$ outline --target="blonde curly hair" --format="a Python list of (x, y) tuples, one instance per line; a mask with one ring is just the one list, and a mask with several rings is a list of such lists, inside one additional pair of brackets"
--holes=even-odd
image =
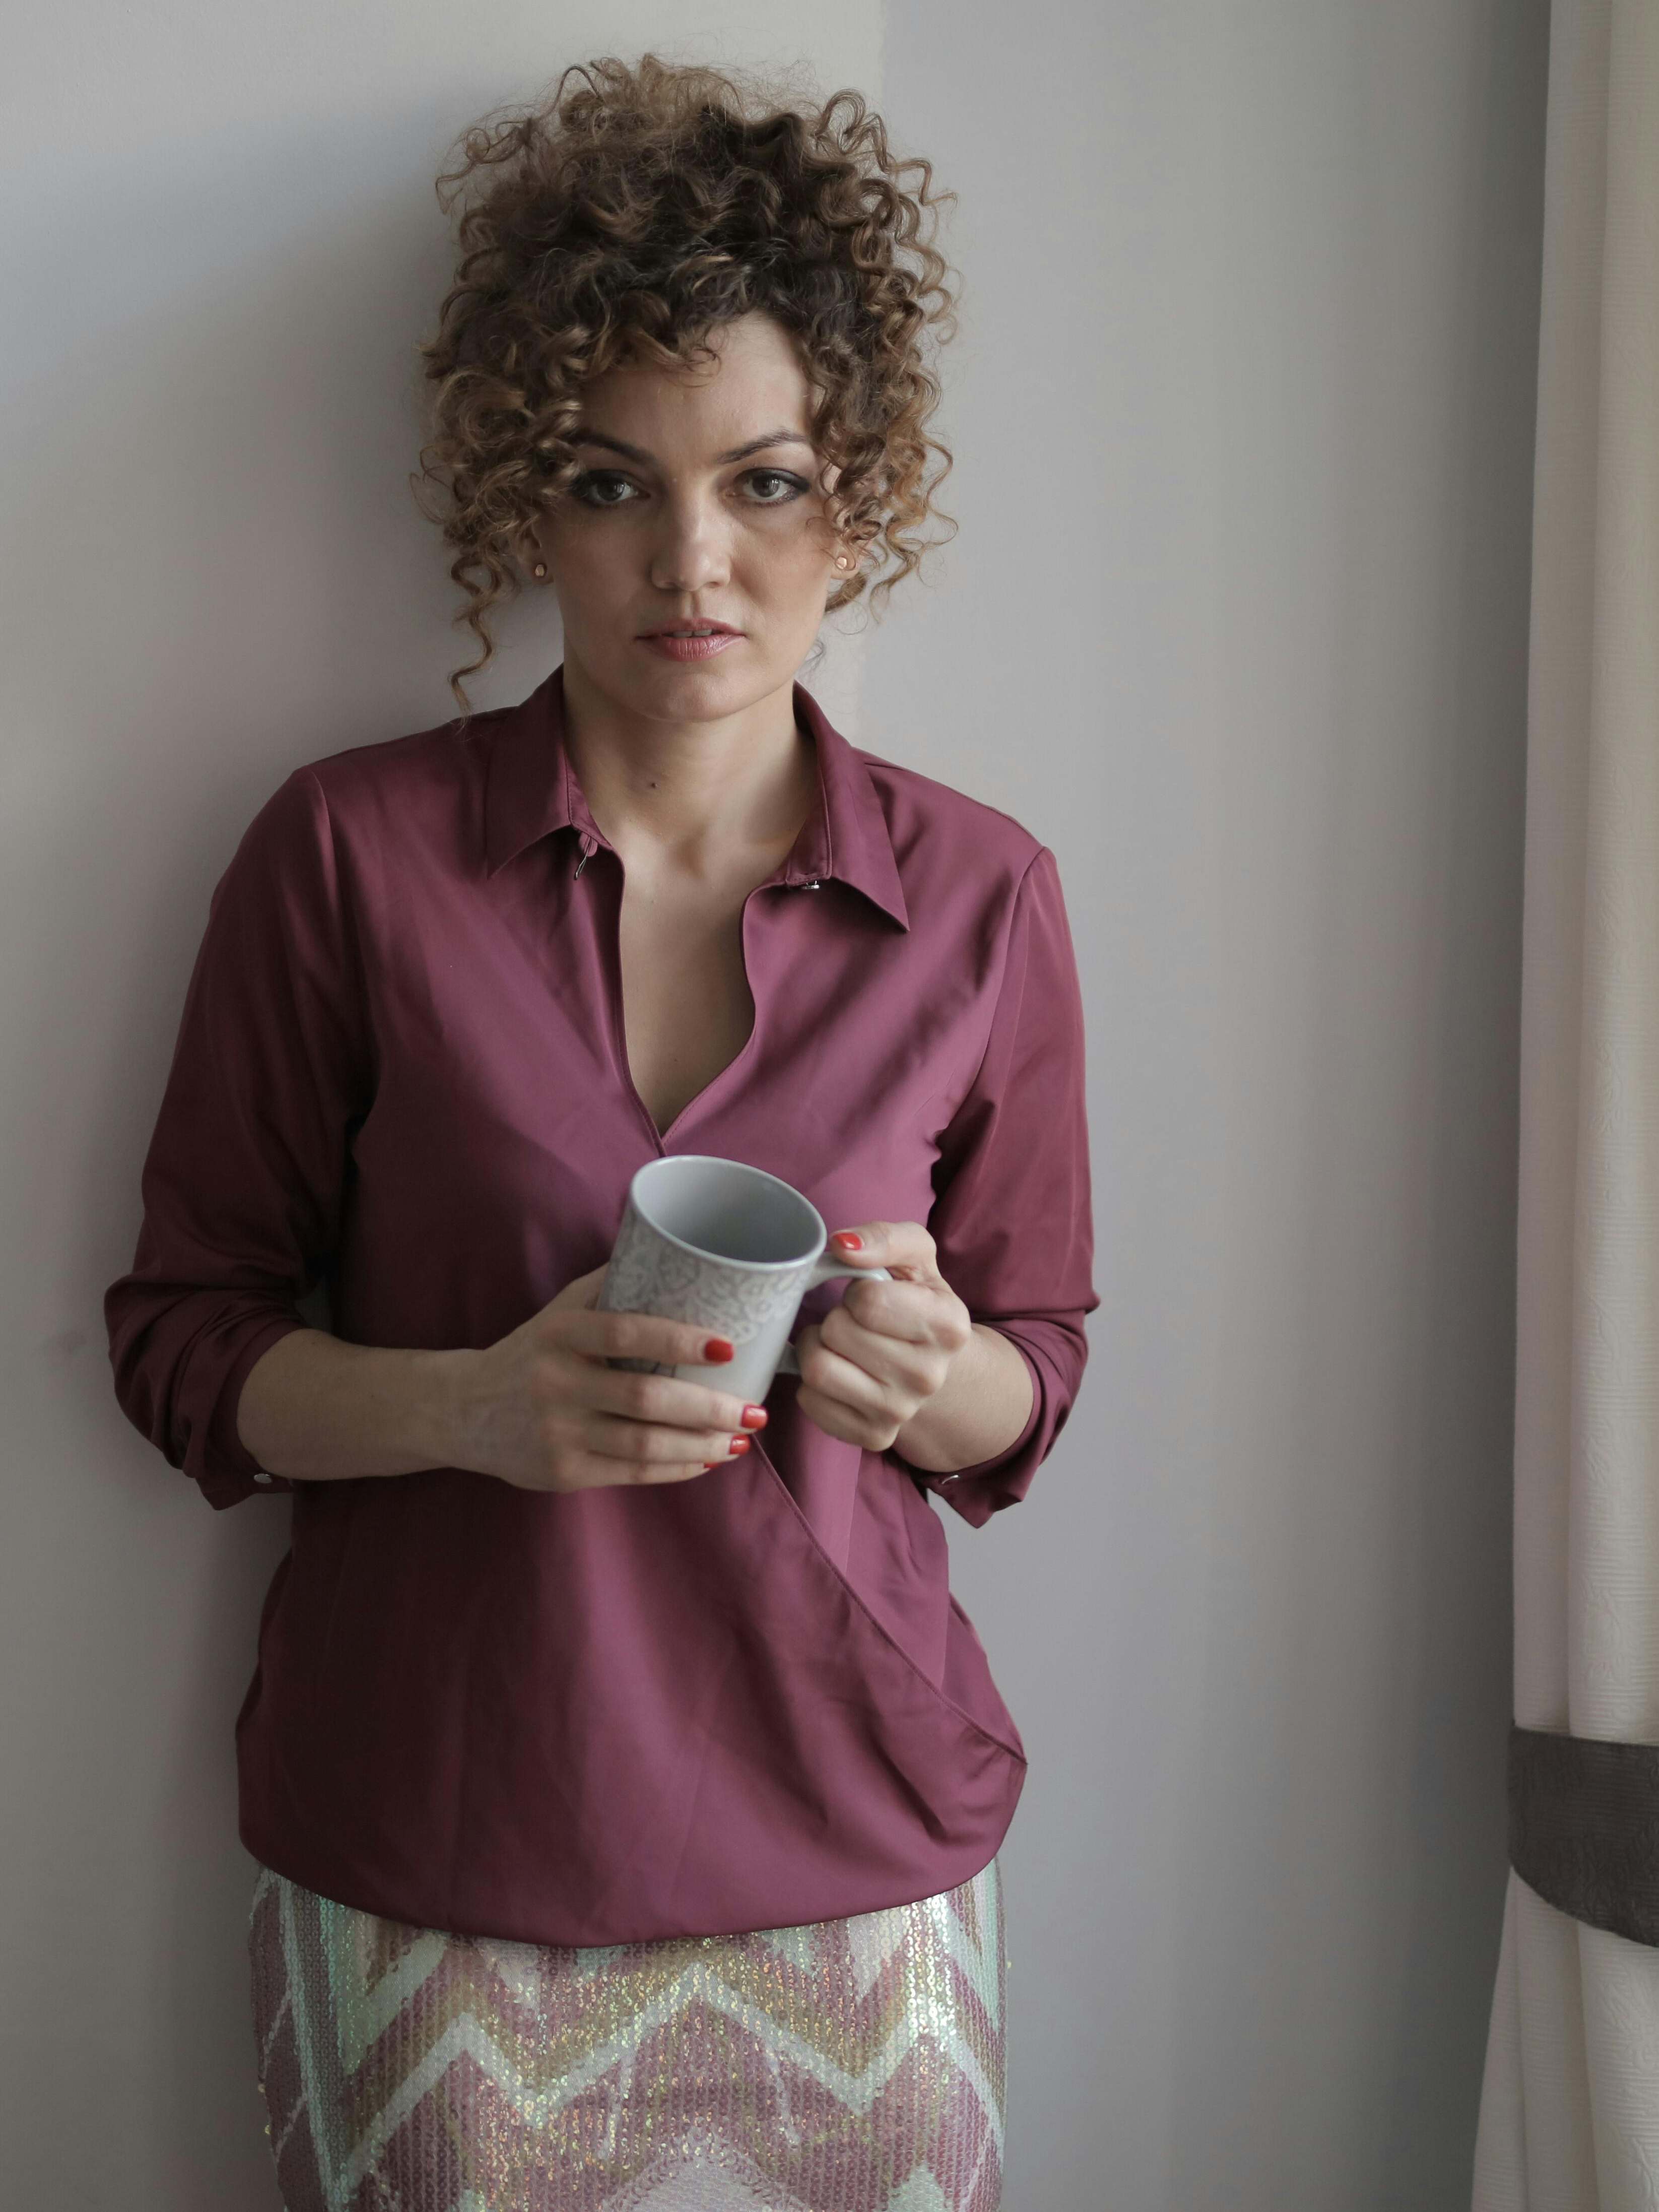
[[(493, 656), (489, 617), (502, 597), (517, 596), (526, 529), (562, 495), (580, 469), (568, 435), (579, 421), (582, 387), (615, 366), (713, 358), (708, 333), (752, 312), (767, 313), (796, 341), (813, 393), (811, 434), (822, 462), (818, 486), (833, 529), (893, 563), (872, 585), (871, 611), (934, 544), (917, 529), (932, 517), (956, 527), (933, 503), (950, 450), (926, 434), (940, 386), (922, 358), (922, 341), (956, 334), (956, 298), (933, 241), (938, 208), (957, 195), (931, 191), (932, 167), (925, 159), (896, 160), (879, 116), (845, 88), (820, 106), (791, 98), (784, 82), (642, 57), (636, 69), (612, 57), (572, 66), (528, 109), (497, 111), (462, 132), (435, 190), (446, 214), (459, 198), (459, 264), (439, 313), (438, 335), (420, 344), (434, 434), (421, 451), (416, 501), (457, 552), (448, 572), (468, 596), (455, 621), (471, 629), (482, 650), (449, 685), (467, 718), (471, 711), (461, 678), (477, 674)], [(863, 561), (827, 603), (830, 609), (858, 598), (866, 587)], [(435, 511), (420, 500), (420, 486), (437, 487)], [(838, 471), (833, 492), (823, 483), (829, 465)]]

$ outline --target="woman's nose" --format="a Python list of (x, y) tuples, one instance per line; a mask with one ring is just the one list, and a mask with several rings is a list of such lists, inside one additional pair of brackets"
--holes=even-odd
[(700, 510), (665, 520), (652, 559), (652, 580), (663, 590), (696, 591), (716, 586), (724, 580), (729, 567), (729, 555), (719, 520)]

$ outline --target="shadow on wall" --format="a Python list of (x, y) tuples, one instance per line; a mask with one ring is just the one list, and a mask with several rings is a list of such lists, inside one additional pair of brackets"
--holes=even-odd
[[(1267, 1373), (1256, 1313), (1237, 1308), (1216, 1364), (1239, 1407), (1273, 1391), (1272, 1448), (1257, 1460), (1305, 1486), (1294, 1504), (1300, 1577), (1285, 1553), (1278, 1682), (1235, 1668), (1256, 1589), (1237, 1571), (1264, 1512), (1263, 1486), (1216, 1493), (1211, 1576), (1200, 1607), (1212, 1629), (1182, 1883), (1194, 1904), (1182, 1955), (1170, 2078), (1209, 2084), (1202, 2126), (1171, 2130), (1169, 2202), (1198, 2207), (1245, 2201), (1271, 2171), (1282, 2203), (1328, 2203), (1359, 2142), (1376, 2146), (1355, 2212), (1466, 2206), (1504, 1894), (1520, 953), (1534, 374), (1536, 355), (1547, 11), (1528, 10), (1524, 37), (1472, 40), (1448, 176), (1446, 252), (1458, 282), (1415, 300), (1382, 286), (1356, 240), (1349, 293), (1317, 297), (1320, 341), (1343, 349), (1327, 387), (1340, 400), (1324, 496), (1341, 505), (1318, 728), (1322, 842), (1292, 986), (1309, 1048), (1288, 1093), (1297, 1103), (1295, 1204), (1263, 1243), (1283, 1272), (1261, 1312), (1296, 1311), (1295, 1358)], [(1233, 273), (1216, 313), (1245, 328), (1272, 241), (1234, 237)], [(1376, 205), (1398, 124), (1380, 105), (1345, 155)], [(1422, 497), (1393, 510), (1377, 495), (1382, 447), (1422, 459)], [(1433, 375), (1402, 373), (1399, 339), (1444, 305)], [(1394, 1387), (1365, 1403), (1355, 1345), (1398, 1344)], [(1408, 668), (1394, 629), (1407, 560), (1417, 592)], [(1368, 1991), (1378, 2028), (1365, 2069), (1352, 2027), (1355, 1990)], [(1224, 110), (1263, 128), (1255, 87), (1226, 84)], [(1253, 1162), (1236, 1155), (1225, 1179), (1237, 1203), (1249, 1191)], [(1252, 581), (1240, 557), (1227, 590), (1246, 599)], [(1203, 1821), (1200, 1801), (1229, 1804), (1229, 1822)], [(1363, 1759), (1344, 1759), (1364, 1711)]]

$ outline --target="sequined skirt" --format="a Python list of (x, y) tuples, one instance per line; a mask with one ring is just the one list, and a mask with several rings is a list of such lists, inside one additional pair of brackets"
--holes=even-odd
[(458, 1936), (400, 1924), (332, 1902), (261, 1867), (249, 1920), (256, 2051), (278, 2184), (291, 2212), (998, 2212), (1004, 2146), (1006, 1960), (1000, 1866), (996, 1858), (973, 1880), (919, 1902), (835, 1921), (742, 1934), (582, 1949)]

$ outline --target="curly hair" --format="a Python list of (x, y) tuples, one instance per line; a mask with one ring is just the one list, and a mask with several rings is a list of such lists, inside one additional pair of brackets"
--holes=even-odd
[[(489, 611), (522, 587), (518, 552), (528, 527), (562, 495), (580, 470), (572, 442), (584, 386), (615, 366), (712, 360), (711, 330), (757, 310), (773, 317), (795, 340), (813, 395), (810, 432), (822, 462), (817, 487), (836, 533), (863, 550), (879, 543), (894, 566), (873, 584), (871, 611), (935, 543), (916, 534), (931, 516), (956, 529), (932, 499), (953, 457), (925, 431), (940, 391), (922, 356), (925, 334), (947, 339), (957, 328), (947, 264), (931, 241), (939, 207), (957, 195), (931, 191), (932, 165), (892, 155), (882, 119), (849, 88), (818, 105), (789, 97), (787, 81), (666, 63), (647, 52), (635, 70), (612, 57), (570, 66), (529, 109), (496, 110), (461, 133), (435, 185), (445, 214), (464, 196), (455, 279), (440, 307), (438, 336), (417, 347), (432, 393), (432, 434), (414, 477), (417, 502), (457, 552), (448, 572), (468, 597), (455, 622), (471, 628), (482, 652), (448, 679), (465, 719), (471, 712), (462, 683), (493, 657)], [(838, 609), (866, 590), (863, 562), (827, 603)], [(437, 513), (419, 499), (423, 480), (440, 488)]]

